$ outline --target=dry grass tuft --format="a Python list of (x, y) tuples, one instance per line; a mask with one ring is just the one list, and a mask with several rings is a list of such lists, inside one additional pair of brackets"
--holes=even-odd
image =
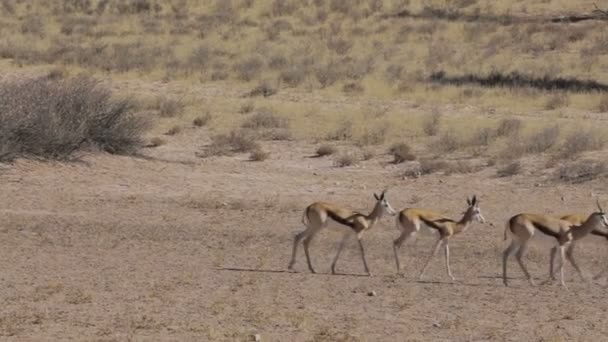
[(221, 156), (230, 155), (234, 153), (240, 153), (249, 152), (262, 149), (256, 140), (256, 136), (251, 131), (245, 130), (234, 130), (227, 134), (221, 134), (213, 136), (211, 143), (202, 154), (202, 157), (215, 156)]
[(336, 148), (332, 145), (326, 144), (322, 144), (324, 145), (319, 146), (316, 151), (316, 156), (321, 157), (331, 155), (335, 153), (336, 152)]
[(240, 106), (239, 113), (244, 114), (245, 114), (249, 113), (253, 111), (255, 107), (253, 102), (246, 102)]
[(507, 118), (501, 120), (496, 130), (497, 137), (505, 137), (509, 136), (518, 135), (521, 131), (523, 124), (521, 120), (516, 118)]
[(261, 149), (256, 149), (252, 151), (251, 152), (249, 158), (250, 161), (262, 161), (266, 160), (269, 156), (270, 155), (269, 152), (267, 152)]
[(553, 110), (564, 107), (568, 105), (569, 101), (567, 94), (555, 94), (548, 98), (545, 104), (545, 109), (549, 110)]
[(608, 112), (608, 95), (603, 95), (600, 99), (599, 103), (598, 104), (598, 110), (599, 112), (604, 113)]
[(500, 177), (508, 177), (519, 174), (522, 170), (521, 164), (518, 160), (513, 162), (509, 163), (502, 167), (497, 170), (497, 175)]
[(159, 111), (160, 116), (169, 118), (170, 117), (175, 117), (182, 114), (184, 110), (185, 105), (181, 99), (176, 99), (171, 97), (161, 96), (157, 100), (157, 107)]
[(356, 165), (360, 160), (360, 159), (357, 155), (357, 154), (352, 151), (346, 151), (338, 154), (334, 160), (334, 164), (338, 167), (344, 167)]
[(166, 144), (166, 140), (160, 137), (155, 137), (151, 139), (150, 142), (146, 147), (156, 147), (161, 146)]
[(348, 140), (352, 139), (353, 135), (353, 124), (352, 120), (346, 120), (341, 122), (339, 126), (333, 131), (328, 134), (327, 137), (328, 140)]
[(463, 144), (459, 135), (454, 129), (449, 129), (441, 134), (438, 140), (432, 143), (431, 144), (430, 148), (439, 152), (445, 153), (454, 152), (458, 150)]
[(208, 112), (204, 114), (200, 116), (199, 116), (193, 120), (193, 125), (196, 127), (202, 127), (207, 125), (212, 118), (212, 115)]
[(411, 147), (405, 143), (395, 143), (389, 148), (388, 153), (392, 155), (394, 159), (393, 158), (393, 163), (401, 163), (407, 161), (411, 161), (416, 159), (416, 157), (412, 151)]
[(179, 125), (173, 125), (166, 133), (165, 131), (165, 135), (167, 135), (171, 136), (179, 134), (182, 130), (182, 127)]
[(585, 159), (579, 161), (567, 163), (560, 166), (556, 171), (556, 178), (561, 181), (575, 183), (580, 183), (592, 180), (601, 177), (605, 177), (608, 172), (608, 165), (603, 161)]
[(255, 114), (248, 118), (242, 123), (241, 127), (251, 129), (261, 129), (284, 128), (282, 129), (288, 128), (288, 122), (286, 118), (281, 117), (270, 111), (262, 111)]
[(437, 109), (435, 107), (432, 111), (431, 115), (423, 122), (423, 132), (428, 136), (434, 136), (438, 134), (440, 128), (440, 124), (442, 115), (441, 112)]

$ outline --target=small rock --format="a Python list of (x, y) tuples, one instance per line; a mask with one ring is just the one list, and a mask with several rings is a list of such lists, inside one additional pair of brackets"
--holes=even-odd
[(442, 325), (438, 322), (434, 322), (433, 325), (433, 327), (440, 328), (441, 326)]
[(259, 342), (261, 342), (261, 335), (259, 334), (255, 334), (253, 335), (252, 336), (252, 341)]
[(369, 296), (373, 296), (371, 297), (376, 296), (377, 296), (377, 293), (374, 291), (370, 291), (366, 294)]

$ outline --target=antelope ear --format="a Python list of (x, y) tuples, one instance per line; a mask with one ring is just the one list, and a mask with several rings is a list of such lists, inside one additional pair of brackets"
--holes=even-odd
[(380, 199), (380, 197), (375, 193), (373, 193), (374, 196), (377, 201), (381, 200)]
[(600, 204), (599, 199), (596, 199), (596, 203), (598, 208), (601, 213), (604, 213), (604, 211)]
[(388, 189), (384, 189), (381, 194), (380, 198), (383, 199), (385, 198), (385, 193), (386, 193)]
[(471, 202), (473, 206), (474, 205), (478, 203), (477, 202), (476, 195), (474, 195)]
[(469, 198), (468, 196), (466, 199), (468, 205), (470, 206), (472, 204), (470, 199)]

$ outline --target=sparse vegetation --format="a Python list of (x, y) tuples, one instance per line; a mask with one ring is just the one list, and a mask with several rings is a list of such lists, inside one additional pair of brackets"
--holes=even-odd
[(184, 110), (185, 104), (184, 106), (183, 100), (164, 96), (160, 96), (157, 101), (157, 106), (161, 117), (174, 117), (182, 114)]
[(182, 127), (179, 125), (173, 125), (172, 127), (167, 130), (165, 134), (171, 136), (179, 134), (182, 130)]
[(522, 169), (521, 164), (519, 161), (515, 161), (505, 165), (497, 170), (497, 175), (500, 177), (508, 177), (519, 174), (520, 173)]
[(255, 129), (262, 129), (283, 128), (288, 128), (288, 123), (287, 119), (283, 118), (272, 112), (267, 110), (259, 112), (248, 118), (241, 124), (242, 128)]
[(601, 177), (605, 177), (608, 171), (608, 165), (603, 161), (599, 161), (586, 159), (573, 162), (566, 163), (558, 167), (556, 171), (556, 177), (560, 180), (566, 182), (579, 183), (589, 181)]
[(258, 143), (257, 144), (256, 138), (250, 131), (244, 130), (234, 130), (227, 134), (221, 134), (213, 136), (211, 144), (206, 149), (202, 155), (203, 157), (212, 156), (221, 156), (230, 155), (234, 153), (242, 153), (254, 151), (262, 149)]
[(430, 116), (424, 121), (423, 125), (423, 129), (424, 133), (428, 136), (434, 136), (438, 134), (440, 127), (441, 116), (441, 112), (435, 108), (434, 108)]
[(519, 135), (523, 126), (522, 121), (516, 118), (505, 118), (500, 121), (496, 131), (497, 137), (504, 137), (516, 135)]

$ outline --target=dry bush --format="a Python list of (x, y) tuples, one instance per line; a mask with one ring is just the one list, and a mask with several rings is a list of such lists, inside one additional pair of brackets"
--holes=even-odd
[(497, 137), (503, 137), (515, 135), (519, 134), (521, 130), (523, 125), (521, 120), (516, 118), (505, 118), (500, 121), (498, 126), (496, 130)]
[(245, 95), (249, 97), (262, 96), (267, 97), (276, 94), (278, 90), (273, 86), (272, 86), (270, 82), (266, 80), (263, 80), (252, 90), (248, 93)]
[(184, 110), (185, 106), (184, 102), (180, 99), (176, 99), (172, 97), (163, 96), (159, 96), (157, 100), (157, 107), (159, 111), (160, 117), (175, 117), (182, 114)]
[(269, 153), (261, 149), (255, 149), (250, 153), (249, 160), (254, 161), (262, 161), (266, 160), (269, 156)]
[(431, 144), (431, 148), (436, 150), (440, 152), (453, 152), (458, 150), (463, 144), (460, 135), (453, 129), (449, 129), (441, 134), (438, 140)]
[(344, 93), (361, 93), (364, 91), (364, 87), (359, 83), (355, 82), (350, 82), (346, 84), (345, 84), (342, 89)]
[(256, 142), (256, 136), (251, 131), (245, 130), (234, 130), (227, 134), (221, 134), (213, 136), (210, 144), (202, 155), (203, 157), (212, 156), (230, 155), (233, 153), (240, 153), (249, 152), (260, 149), (260, 145)]
[(324, 145), (319, 146), (316, 151), (316, 156), (321, 157), (334, 154), (336, 152), (336, 148), (332, 145), (326, 144), (322, 144)]
[(586, 159), (561, 165), (556, 171), (556, 178), (562, 181), (575, 183), (579, 183), (592, 180), (601, 177), (605, 177), (608, 171), (608, 167), (606, 162)]
[(509, 177), (520, 173), (522, 169), (521, 164), (519, 161), (515, 161), (505, 165), (497, 170), (497, 175), (500, 177)]
[(239, 113), (244, 114), (245, 114), (249, 113), (253, 111), (255, 107), (253, 102), (247, 102), (243, 104), (242, 104), (239, 109)]
[(377, 127), (369, 129), (366, 129), (365, 133), (358, 139), (358, 144), (363, 146), (368, 145), (379, 145), (385, 143), (387, 133), (389, 129), (388, 123), (384, 125), (381, 125)]
[(353, 135), (353, 124), (352, 120), (344, 120), (346, 121), (342, 121), (336, 129), (328, 134), (326, 138), (329, 140), (348, 140), (352, 139)]
[(427, 117), (423, 123), (423, 132), (428, 136), (434, 136), (438, 134), (440, 127), (440, 123), (442, 114), (441, 113), (438, 109), (434, 108), (431, 114), (428, 118)]
[(605, 139), (595, 131), (589, 130), (586, 131), (574, 132), (567, 137), (561, 147), (557, 157), (564, 158), (575, 158), (582, 152), (601, 149), (605, 143)]
[(568, 105), (569, 101), (568, 96), (565, 94), (556, 94), (548, 98), (545, 104), (545, 109), (548, 110), (554, 110)]
[(602, 95), (598, 104), (598, 111), (602, 113), (604, 113), (608, 112), (608, 95)]
[(212, 118), (212, 115), (208, 112), (206, 112), (206, 113), (197, 117), (193, 120), (193, 125), (197, 127), (199, 127), (206, 126)]
[(473, 173), (478, 171), (481, 169), (470, 162), (462, 160), (459, 161), (448, 163), (444, 166), (444, 175), (459, 174), (464, 174)]
[(332, 61), (327, 63), (316, 66), (314, 70), (315, 77), (320, 84), (322, 88), (324, 88), (332, 85), (340, 79), (342, 75), (340, 67), (337, 62)]
[(288, 128), (288, 119), (281, 117), (270, 111), (261, 111), (254, 114), (248, 118), (242, 123), (241, 127), (251, 129), (261, 129), (284, 128), (282, 129)]
[(238, 78), (243, 81), (248, 82), (259, 76), (264, 65), (263, 60), (259, 57), (251, 57), (235, 65), (234, 69), (237, 73)]
[(437, 172), (442, 170), (448, 167), (448, 163), (446, 161), (440, 160), (425, 159), (420, 161), (420, 166), (419, 164), (421, 174), (429, 174)]
[(113, 98), (111, 91), (93, 79), (84, 77), (61, 80), (45, 78), (14, 81), (7, 81), (0, 83), (0, 143), (1, 159), (9, 160), (16, 157), (31, 155), (44, 158), (59, 159), (67, 158), (74, 152), (87, 146), (94, 146), (111, 153), (133, 153), (142, 142), (141, 135), (147, 127), (147, 122), (141, 117), (134, 116), (134, 106), (131, 101)]
[(351, 49), (353, 45), (353, 43), (342, 38), (335, 38), (333, 37), (328, 40), (327, 45), (328, 49), (329, 49), (335, 52), (339, 55), (344, 55), (348, 53)]
[(306, 72), (305, 68), (301, 65), (295, 64), (291, 64), (287, 69), (282, 71), (279, 76), (280, 80), (285, 83), (291, 87), (296, 87), (306, 80)]
[(467, 143), (467, 145), (472, 146), (487, 146), (496, 140), (497, 136), (496, 130), (491, 128), (480, 128), (474, 132), (470, 139)]
[(357, 154), (351, 151), (346, 151), (338, 154), (334, 160), (334, 164), (338, 167), (343, 167), (355, 165), (360, 161), (360, 159), (357, 155)]
[(202, 71), (206, 69), (209, 65), (211, 57), (211, 50), (207, 45), (203, 45), (193, 49), (188, 59), (188, 63), (187, 64), (189, 69)]
[(364, 149), (362, 152), (362, 159), (365, 161), (369, 160), (373, 158), (375, 154), (373, 150), (369, 149)]
[(160, 137), (155, 137), (151, 139), (150, 142), (146, 147), (156, 147), (161, 146), (166, 144), (166, 140), (165, 140)]
[(40, 36), (44, 36), (45, 26), (43, 18), (38, 15), (31, 14), (26, 16), (22, 20), (20, 29), (22, 34), (30, 34)]
[(182, 127), (178, 125), (175, 125), (170, 128), (170, 129), (165, 132), (166, 135), (170, 135), (170, 136), (179, 134), (182, 130)]
[(525, 143), (524, 141), (525, 152), (530, 153), (541, 153), (546, 151), (554, 146), (557, 142), (559, 137), (560, 131), (559, 126), (555, 125), (554, 126), (548, 127), (526, 139)]
[(411, 147), (405, 143), (395, 143), (389, 148), (388, 153), (392, 155), (394, 159), (392, 163), (401, 163), (407, 161), (411, 161), (416, 159), (416, 157), (412, 151)]

